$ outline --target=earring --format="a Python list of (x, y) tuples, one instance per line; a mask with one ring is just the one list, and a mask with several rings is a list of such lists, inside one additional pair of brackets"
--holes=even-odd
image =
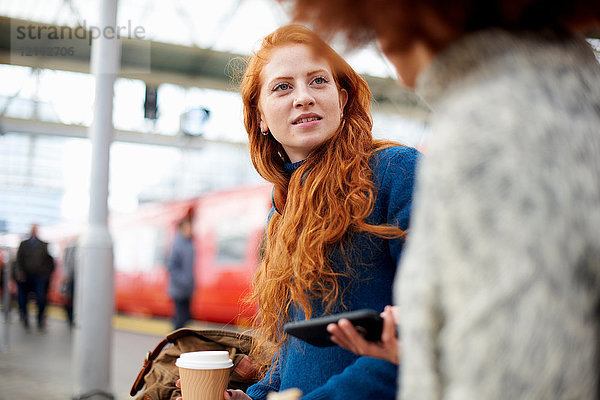
[(343, 119), (344, 115), (342, 112), (340, 118)]
[(263, 136), (266, 136), (270, 134), (270, 130), (268, 129), (264, 131), (260, 130), (262, 131), (260, 131)]

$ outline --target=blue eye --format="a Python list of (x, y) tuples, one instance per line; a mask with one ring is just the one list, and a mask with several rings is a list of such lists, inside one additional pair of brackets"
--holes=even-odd
[(320, 85), (328, 82), (324, 77), (317, 77), (312, 81), (316, 84)]
[(281, 83), (277, 85), (273, 88), (273, 91), (284, 91), (289, 89), (290, 87), (291, 86), (287, 83)]

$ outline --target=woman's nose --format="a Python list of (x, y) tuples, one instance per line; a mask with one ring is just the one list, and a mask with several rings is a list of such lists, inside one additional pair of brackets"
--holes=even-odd
[(293, 105), (296, 109), (297, 108), (303, 107), (309, 105), (314, 105), (314, 99), (306, 89), (301, 89), (297, 90)]

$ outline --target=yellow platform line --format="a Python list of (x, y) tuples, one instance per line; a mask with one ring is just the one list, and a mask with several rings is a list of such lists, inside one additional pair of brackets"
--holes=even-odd
[[(142, 334), (153, 335), (162, 337), (165, 336), (173, 330), (170, 320), (150, 317), (138, 317), (118, 314), (113, 316), (112, 321), (112, 328), (119, 330)], [(205, 322), (193, 321), (187, 326), (193, 329), (209, 329), (220, 328), (231, 330), (240, 330), (238, 326), (230, 325), (225, 326), (221, 324)], [(66, 320), (66, 313), (61, 307), (55, 306), (47, 306), (47, 316), (54, 319)], [(35, 313), (35, 309), (32, 309), (32, 314)]]
[(113, 329), (151, 335), (161, 336), (165, 336), (173, 330), (170, 321), (151, 318), (143, 318), (119, 315), (114, 315), (112, 319), (112, 325)]

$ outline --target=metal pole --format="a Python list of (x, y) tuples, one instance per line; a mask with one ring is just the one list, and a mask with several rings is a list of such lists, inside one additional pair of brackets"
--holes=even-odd
[(91, 69), (96, 81), (95, 92), (94, 119), (90, 129), (90, 137), (92, 150), (91, 161), (90, 200), (87, 230), (79, 240), (78, 272), (76, 286), (74, 360), (74, 399), (112, 400), (110, 376), (111, 369), (112, 335), (111, 323), (114, 309), (113, 254), (112, 241), (108, 227), (108, 203), (109, 152), (113, 136), (113, 127), (112, 120), (114, 85), (119, 65), (119, 43), (111, 29), (116, 27), (117, 0), (100, 0), (99, 9), (99, 28), (102, 34), (92, 43)]
[[(4, 353), (9, 352), (9, 341), (10, 295), (9, 288), (10, 272), (9, 274), (10, 266), (10, 254), (8, 250), (4, 252), (4, 257), (0, 257), (3, 261), (0, 265), (0, 271), (3, 275), (3, 285), (2, 289), (3, 303), (2, 301), (3, 307), (4, 321), (2, 342), (0, 346), (0, 351)], [(0, 252), (4, 251), (4, 248), (0, 248)]]

